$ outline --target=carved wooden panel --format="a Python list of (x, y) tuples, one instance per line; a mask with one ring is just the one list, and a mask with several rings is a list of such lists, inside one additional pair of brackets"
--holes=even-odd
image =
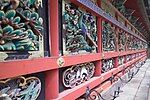
[(62, 22), (63, 28), (62, 32), (63, 36), (63, 52), (65, 55), (68, 54), (88, 53), (92, 52), (96, 52), (97, 44), (97, 36), (96, 31), (97, 33), (96, 21), (96, 17), (94, 16), (90, 13), (85, 10), (78, 7), (71, 3), (69, 3), (69, 0), (63, 0), (62, 5)]
[(125, 32), (121, 31), (119, 31), (118, 36), (118, 47), (119, 51), (125, 51), (126, 41), (126, 36)]
[(114, 59), (112, 57), (111, 59), (107, 59), (102, 61), (102, 73), (106, 72), (114, 68)]
[(62, 81), (64, 86), (67, 88), (72, 88), (78, 85), (83, 83), (83, 82), (87, 81), (93, 77), (95, 71), (95, 67), (94, 63), (83, 63), (85, 64), (80, 64), (72, 66), (71, 67), (64, 70), (63, 73)]
[(45, 88), (43, 84), (44, 80), (42, 79), (44, 79), (43, 74), (39, 73), (37, 74), (39, 75), (36, 74), (24, 76), (14, 77), (16, 78), (11, 78), (0, 80), (0, 99), (1, 100), (1, 98), (6, 98), (3, 100), (7, 99), (5, 100), (44, 100), (45, 95), (44, 92), (44, 88)]
[(47, 32), (45, 31), (44, 30), (43, 22), (43, 17), (39, 11), (44, 8), (42, 0), (1, 0), (0, 3), (0, 54), (2, 55), (0, 58), (0, 60), (2, 60), (21, 59), (31, 58), (40, 57), (44, 56), (44, 51), (43, 40), (44, 32)]
[(103, 52), (104, 51), (115, 51), (116, 49), (116, 38), (115, 27), (112, 27), (108, 22), (104, 21), (103, 23), (102, 36)]

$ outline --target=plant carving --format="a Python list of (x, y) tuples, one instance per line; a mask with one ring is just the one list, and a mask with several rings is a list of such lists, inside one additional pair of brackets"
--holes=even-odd
[(43, 32), (43, 19), (39, 16), (38, 11), (38, 9), (42, 2), (42, 0), (1, 0), (0, 3), (0, 50), (3, 51), (24, 50), (28, 51), (39, 50), (39, 37), (41, 37)]

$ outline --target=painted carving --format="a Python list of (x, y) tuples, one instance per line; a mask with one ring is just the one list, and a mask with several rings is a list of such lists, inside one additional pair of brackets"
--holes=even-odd
[(124, 56), (122, 56), (118, 58), (118, 64), (120, 65), (124, 64), (125, 58), (124, 60)]
[(95, 67), (93, 63), (85, 63), (87, 64), (82, 64), (73, 66), (65, 71), (63, 73), (63, 85), (68, 88), (72, 88), (90, 79), (91, 79), (94, 74), (95, 70)]
[(132, 55), (127, 55), (126, 58), (127, 62), (128, 61), (132, 60)]
[(22, 76), (20, 77), (14, 78), (3, 80), (0, 81), (0, 97), (4, 97), (2, 96), (9, 98), (8, 100), (36, 100), (40, 93), (41, 89), (41, 81), (36, 77), (30, 77), (26, 78)]
[(132, 49), (133, 41), (132, 40), (132, 36), (128, 34), (127, 35), (127, 42), (126, 46), (127, 44), (127, 49), (130, 50)]
[(111, 26), (108, 22), (103, 22), (103, 32), (102, 36), (103, 50), (106, 51), (115, 51), (116, 49), (116, 40), (115, 42), (116, 39), (115, 28)]
[(118, 37), (118, 47), (119, 51), (125, 51), (126, 41), (126, 34), (123, 32), (119, 32)]
[(2, 0), (0, 4), (1, 4), (0, 13), (0, 50), (2, 51), (7, 50), (11, 51), (9, 50), (38, 50), (39, 48), (39, 36), (43, 35), (42, 34), (43, 27), (42, 26), (43, 22), (38, 13), (37, 12), (39, 5), (37, 0)]
[(110, 58), (112, 59), (107, 59), (102, 61), (102, 71), (103, 73), (108, 71), (112, 69), (113, 67), (114, 69), (114, 59)]
[(64, 54), (80, 53), (83, 52), (95, 52), (96, 50), (97, 45), (96, 43), (97, 39), (96, 28), (96, 17), (92, 15), (92, 14), (82, 10), (74, 5), (70, 3), (63, 2), (63, 32), (64, 46), (63, 48)]
[(126, 0), (113, 0), (112, 4), (123, 14), (124, 14), (126, 9), (124, 5), (124, 1)]
[[(14, 53), (14, 55), (20, 51), (24, 51), (29, 53), (28, 56), (31, 56), (33, 51), (41, 51), (40, 54), (36, 53), (38, 56), (42, 56), (43, 55), (41, 52), (45, 52), (41, 50), (43, 50), (43, 20), (38, 13), (39, 7), (42, 7), (42, 0), (1, 0), (0, 3), (0, 52), (1, 50), (0, 54), (4, 52), (10, 57), (9, 53)], [(6, 58), (5, 56), (4, 58)]]

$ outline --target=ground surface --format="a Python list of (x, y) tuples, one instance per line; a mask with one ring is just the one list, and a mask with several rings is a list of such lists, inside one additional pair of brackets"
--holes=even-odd
[(150, 100), (150, 87), (149, 89), (150, 85), (150, 59), (148, 59), (145, 64), (141, 67), (137, 75), (135, 75), (131, 81), (121, 88), (121, 89), (123, 92), (119, 94), (119, 98), (118, 96), (115, 100)]

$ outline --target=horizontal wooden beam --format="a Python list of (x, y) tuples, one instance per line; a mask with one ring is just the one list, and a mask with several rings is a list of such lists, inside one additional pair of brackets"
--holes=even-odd
[(102, 59), (106, 59), (123, 55), (132, 54), (137, 53), (144, 52), (147, 50), (139, 50), (135, 51), (131, 51), (116, 53), (117, 52), (112, 53), (108, 52), (101, 55), (100, 53), (85, 54), (79, 55), (65, 56), (61, 57), (64, 59), (64, 64), (63, 66), (59, 66), (57, 62), (59, 58), (60, 57), (53, 57), (41, 58), (29, 60), (24, 60), (12, 61), (4, 62), (0, 62), (0, 79), (3, 79), (11, 77), (15, 77), (19, 75), (24, 75), (34, 73), (50, 70), (59, 68), (66, 67), (73, 65), (89, 62), (97, 61)]

